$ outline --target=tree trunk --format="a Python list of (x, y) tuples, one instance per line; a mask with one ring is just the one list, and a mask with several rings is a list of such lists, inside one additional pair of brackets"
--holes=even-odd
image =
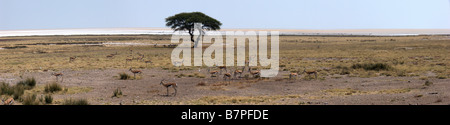
[(194, 39), (194, 35), (193, 32), (195, 31), (190, 29), (188, 32), (189, 32), (191, 40), (191, 42), (195, 42)]

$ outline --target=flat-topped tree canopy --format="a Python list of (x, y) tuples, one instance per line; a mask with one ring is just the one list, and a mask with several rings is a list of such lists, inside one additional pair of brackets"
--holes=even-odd
[(183, 12), (170, 17), (166, 18), (166, 26), (167, 26), (176, 31), (181, 31), (185, 30), (188, 31), (191, 37), (191, 41), (194, 42), (193, 37), (194, 27), (194, 23), (201, 23), (203, 24), (202, 29), (209, 30), (220, 30), (220, 26), (223, 24), (221, 22), (201, 12), (194, 12), (186, 13), (188, 12)]

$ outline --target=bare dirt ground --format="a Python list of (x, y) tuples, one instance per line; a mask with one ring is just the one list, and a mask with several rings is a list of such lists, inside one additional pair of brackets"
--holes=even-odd
[[(147, 69), (143, 70), (142, 79), (134, 80), (118, 80), (117, 74), (128, 70), (110, 69), (108, 70), (87, 70), (77, 71), (65, 70), (61, 71), (65, 74), (62, 85), (69, 88), (74, 87), (90, 87), (90, 91), (71, 94), (54, 95), (55, 100), (61, 100), (65, 98), (86, 98), (91, 104), (106, 105), (118, 105), (121, 103), (125, 105), (156, 104), (170, 105), (185, 104), (270, 104), (282, 105), (286, 104), (295, 105), (302, 104), (325, 105), (351, 105), (394, 104), (407, 105), (436, 104), (445, 105), (450, 104), (449, 93), (448, 94), (450, 80), (446, 79), (439, 79), (429, 80), (434, 83), (428, 86), (424, 84), (424, 80), (421, 80), (416, 77), (388, 77), (384, 76), (369, 78), (348, 77), (344, 76), (341, 78), (327, 78), (324, 80), (305, 80), (301, 79), (291, 80), (275, 78), (265, 79), (237, 79), (229, 81), (225, 81), (221, 78), (210, 77), (202, 78), (187, 77), (179, 78), (172, 76), (182, 73), (189, 73), (193, 71), (181, 71), (176, 73), (172, 73), (166, 70), (156, 69)], [(34, 76), (38, 82), (37, 86), (42, 86), (46, 83), (55, 81), (55, 77), (50, 75), (50, 72), (25, 73), (24, 76)], [(166, 96), (166, 88), (159, 84), (162, 79), (168, 79), (166, 80), (178, 83), (178, 91), (176, 96), (172, 96), (173, 89), (169, 88), (169, 96)], [(124, 96), (118, 97), (112, 97), (113, 91), (117, 88), (121, 88)], [(0, 76), (4, 78), (9, 75), (4, 73)], [(200, 81), (206, 83), (205, 85), (199, 85)], [(10, 77), (10, 79), (21, 79), (17, 77)], [(288, 72), (283, 72), (278, 76), (281, 76)]]

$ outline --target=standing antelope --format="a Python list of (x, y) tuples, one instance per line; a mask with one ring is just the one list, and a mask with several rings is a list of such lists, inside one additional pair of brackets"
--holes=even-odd
[(258, 71), (252, 71), (251, 67), (250, 69), (249, 67), (249, 71), (253, 78), (256, 76), (260, 76), (260, 71), (256, 70)]
[(161, 79), (160, 85), (164, 85), (162, 86), (166, 87), (167, 91), (167, 97), (169, 94), (168, 95), (169, 91), (168, 88), (171, 87), (173, 88), (175, 92), (174, 91), (174, 96), (176, 96), (177, 90), (177, 84), (175, 83), (164, 83), (165, 79), (163, 79), (162, 81)]
[(207, 69), (209, 70), (207, 70), (210, 75), (211, 73), (211, 77), (216, 76), (219, 72), (220, 71), (214, 70), (215, 71), (210, 71), (210, 68)]
[(2, 99), (2, 103), (5, 105), (13, 105), (14, 104), (14, 100), (15, 99), (11, 98), (6, 99), (8, 100)]
[(231, 73), (225, 73), (223, 79), (224, 77), (224, 81), (228, 80), (227, 79), (228, 77), (229, 82), (226, 84), (230, 84), (231, 82)]
[(139, 61), (139, 60), (143, 61), (144, 57), (144, 55), (140, 55), (142, 56), (134, 58), (132, 59), (135, 60)]
[(148, 63), (152, 63), (152, 61), (151, 60), (147, 60), (143, 62), (147, 63), (146, 64), (146, 67), (148, 67)]
[(108, 58), (113, 58), (115, 56), (112, 54), (105, 56)]
[(315, 75), (315, 79), (317, 79), (317, 71), (313, 70), (315, 71), (306, 71), (306, 67), (302, 73), (303, 74), (304, 73), (308, 74), (309, 77), (312, 73), (313, 74)]
[(227, 77), (230, 81), (231, 77), (231, 73), (225, 73), (223, 79), (224, 77), (225, 82), (227, 79)]
[(69, 58), (69, 62), (73, 62), (77, 57), (76, 55), (75, 57), (71, 57)]
[(60, 81), (63, 82), (63, 73), (52, 73), (51, 75), (55, 76), (56, 78), (57, 83), (59, 80), (58, 80), (60, 76), (62, 80)]
[(134, 75), (134, 79), (136, 79), (136, 74), (141, 74), (143, 72), (140, 70), (134, 70), (130, 67), (129, 71), (131, 71)]
[(127, 58), (126, 61), (126, 65), (128, 61), (132, 61), (134, 59), (130, 58)]
[[(238, 73), (239, 74), (239, 78), (243, 77), (242, 76), (243, 70), (240, 70), (235, 70), (234, 75), (235, 80)], [(246, 67), (242, 68), (244, 69)]]
[(294, 79), (292, 78), (297, 78), (298, 77), (298, 73), (290, 73), (289, 76), (289, 80)]

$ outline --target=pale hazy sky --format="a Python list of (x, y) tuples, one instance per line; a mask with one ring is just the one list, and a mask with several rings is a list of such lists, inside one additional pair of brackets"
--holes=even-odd
[(133, 28), (140, 27), (144, 28), (153, 27), (165, 27), (165, 18), (181, 12), (188, 12), (199, 11), (219, 20), (223, 23), (222, 28), (247, 28), (270, 29), (450, 29), (450, 4), (449, 0), (225, 0), (221, 1), (205, 0), (93, 0), (0, 0), (0, 30), (39, 29), (95, 28)]

